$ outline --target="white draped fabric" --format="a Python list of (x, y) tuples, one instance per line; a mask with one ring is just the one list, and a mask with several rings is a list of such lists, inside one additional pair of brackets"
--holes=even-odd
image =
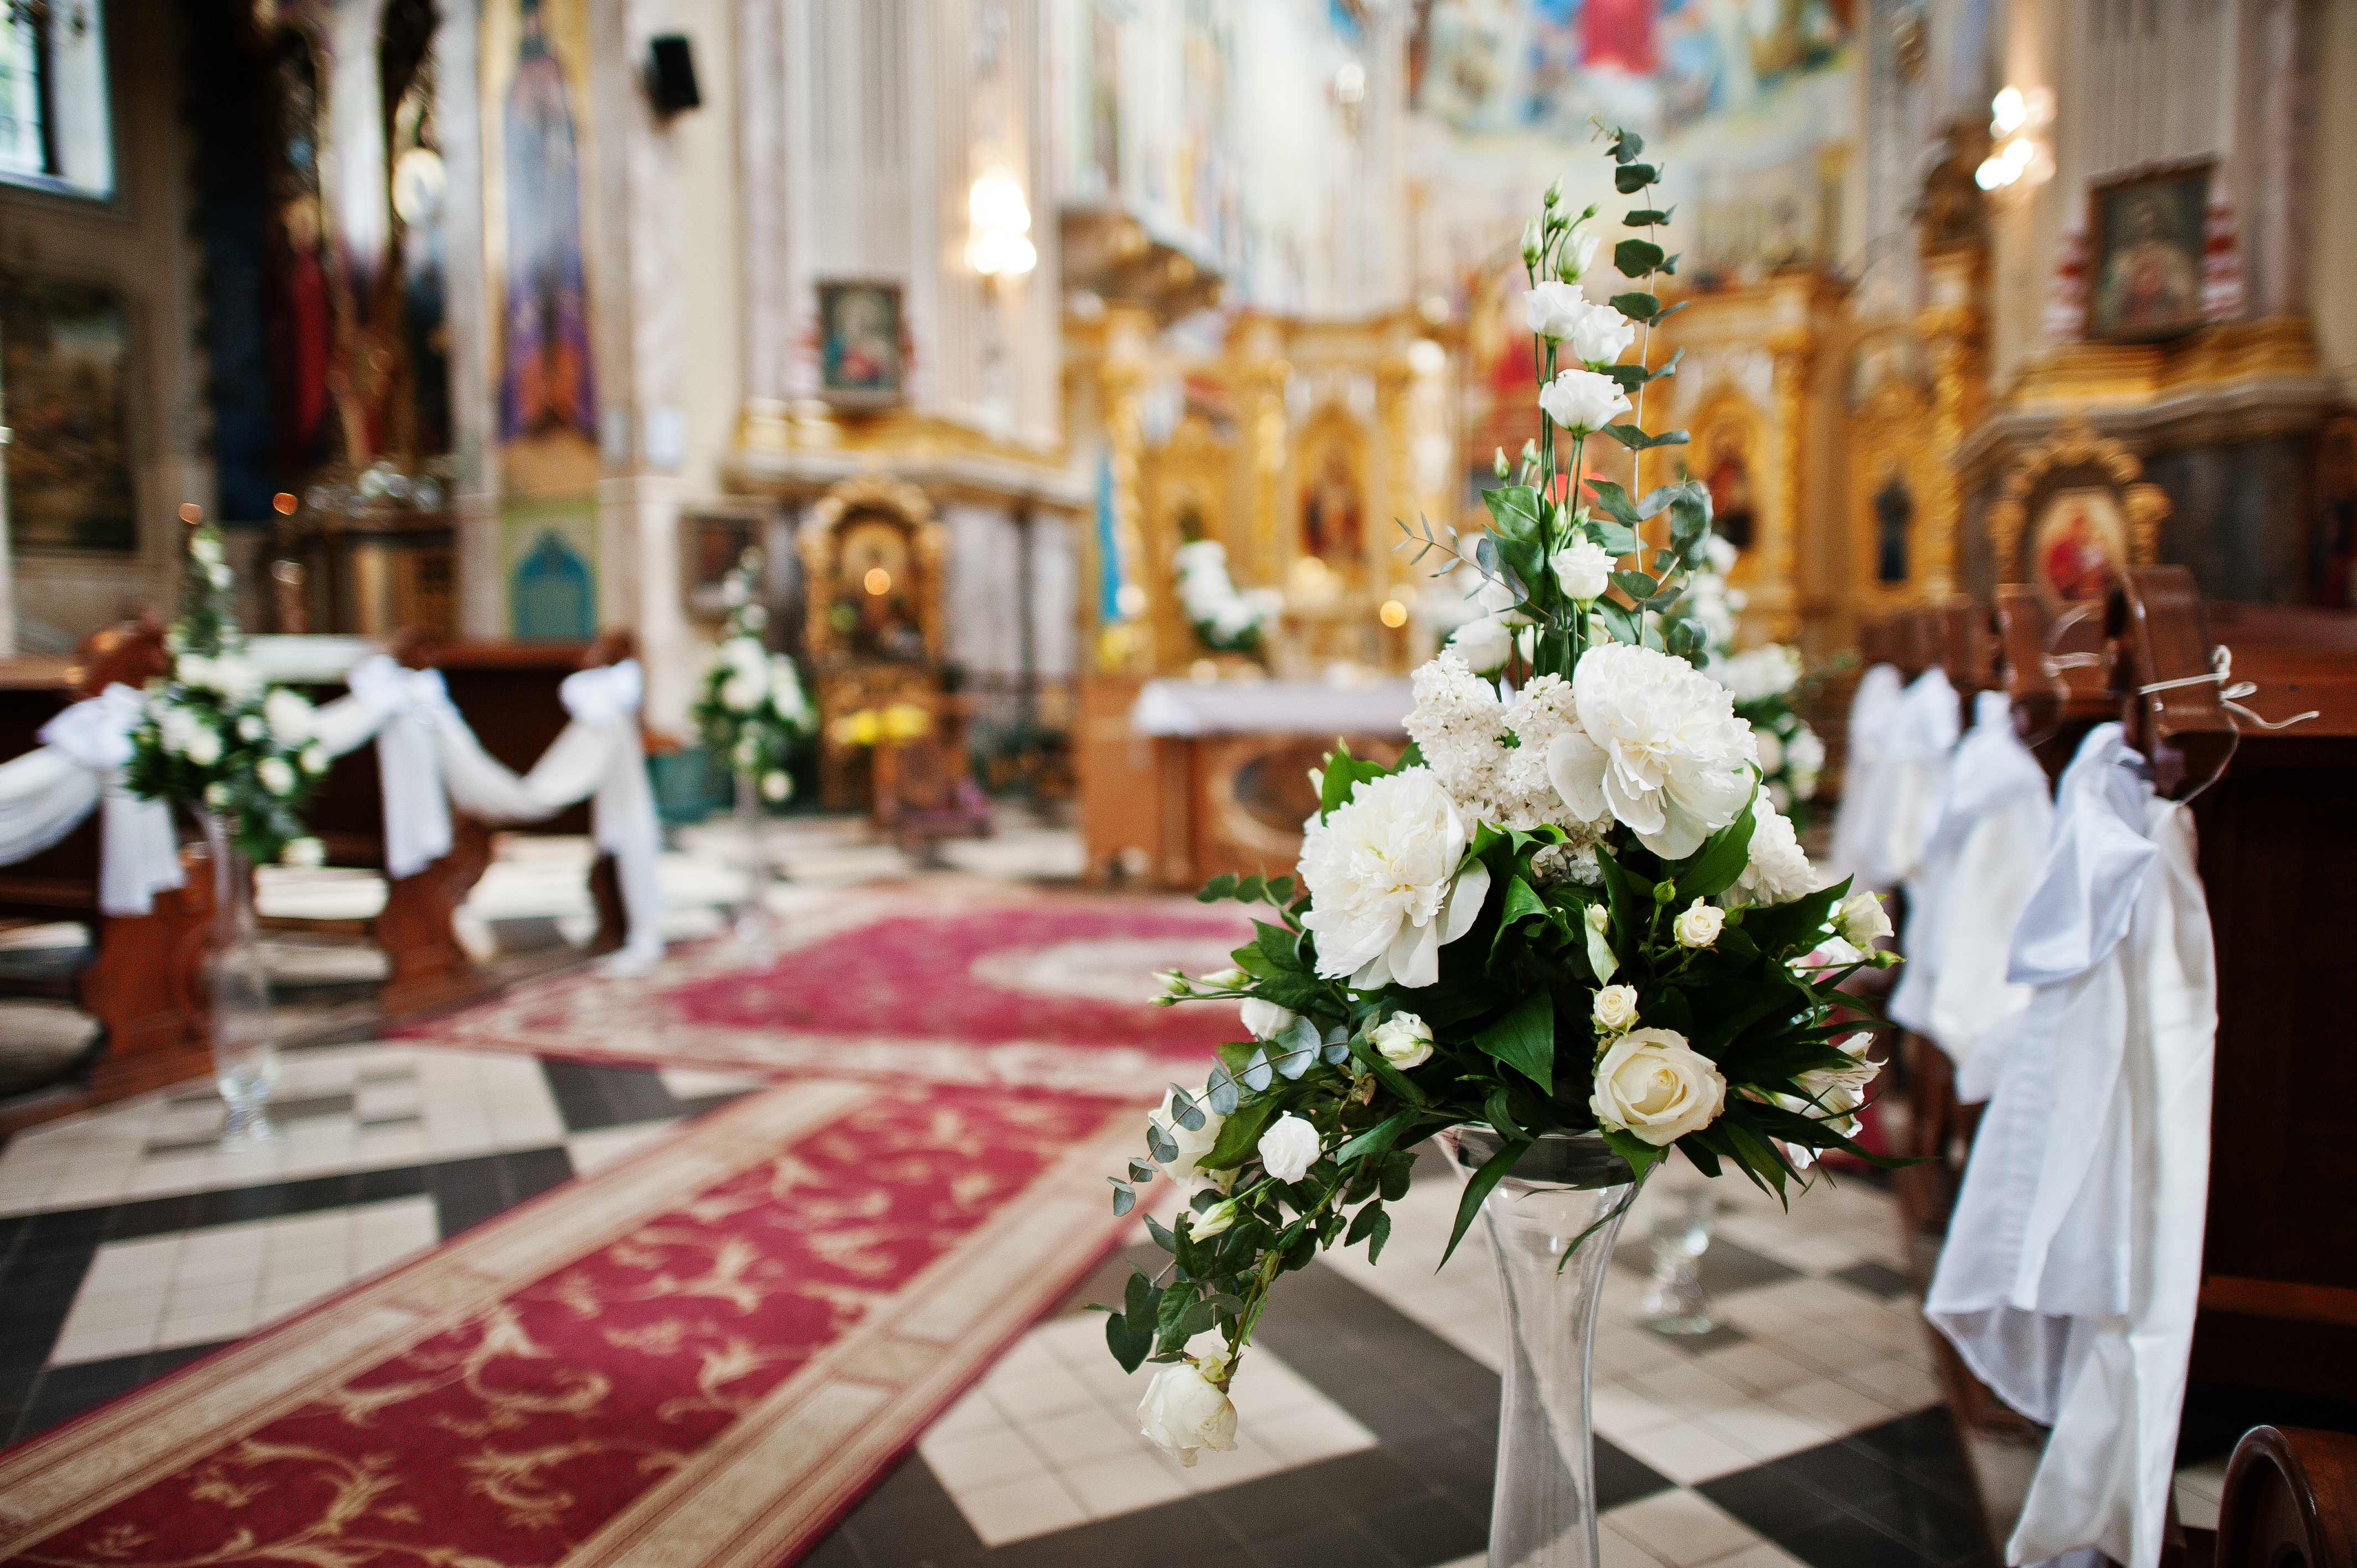
[(144, 915), (151, 912), (154, 893), (182, 886), (183, 875), (168, 806), (132, 796), (121, 782), (120, 770), (132, 757), (131, 732), (139, 719), (145, 698), (134, 689), (118, 683), (56, 715), (38, 734), (44, 745), (0, 767), (0, 865), (15, 864), (60, 842), (95, 808), (102, 810), (100, 908), (110, 915)]
[(2007, 1555), (2010, 1563), (2034, 1563), (2093, 1546), (2130, 1568), (2158, 1563), (2197, 1299), (2206, 1204), (2215, 991), (2213, 954), (2190, 812), (2153, 796), (2140, 758), (2108, 724), (2092, 732), (2062, 780), (2050, 854), (2016, 929), (2009, 980), (2037, 987), (2029, 1007), (1981, 1040), (1967, 1066), (1994, 1083), (1924, 1310), (1973, 1369), (2010, 1405), (2053, 1428)]
[(581, 783), (591, 780), (592, 834), (598, 847), (613, 854), (629, 929), (625, 949), (616, 956), (617, 967), (634, 972), (651, 965), (665, 950), (660, 924), (662, 904), (656, 871), (661, 850), (661, 832), (637, 721), (643, 695), (643, 675), (636, 659), (577, 672), (560, 684), (560, 697), (574, 720), (523, 781), (525, 788), (545, 800), (563, 793), (569, 801)]
[(1943, 670), (1928, 669), (1908, 686), (1882, 729), (1882, 748), (1868, 794), (1861, 800), (1856, 869), (1864, 886), (1885, 888), (1900, 886), (1917, 875), (1929, 841), (1951, 757), (1961, 735), (1960, 703)]
[(1831, 868), (1835, 877), (1850, 876), (1865, 888), (1862, 833), (1867, 815), (1867, 802), (1875, 797), (1885, 743), (1885, 730), (1894, 715), (1904, 690), (1897, 669), (1887, 663), (1877, 663), (1865, 671), (1855, 693), (1847, 724), (1842, 791), (1832, 832)]
[(1982, 1035), (2029, 1004), (2031, 987), (2006, 981), (2015, 924), (2043, 867), (2053, 814), (2044, 770), (2015, 733), (2009, 700), (1993, 690), (1975, 698), (1974, 727), (1955, 747), (1921, 868), (1909, 886), (1905, 962), (1890, 1002), (1890, 1015), (1908, 1028), (1934, 1040), (1961, 1069)]

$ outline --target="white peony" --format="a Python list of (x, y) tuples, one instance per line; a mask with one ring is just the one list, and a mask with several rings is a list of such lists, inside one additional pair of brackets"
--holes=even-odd
[(1243, 1001), (1240, 1011), (1243, 1026), (1254, 1038), (1264, 1041), (1275, 1041), (1292, 1029), (1298, 1016), (1294, 1011), (1261, 998), (1252, 997)]
[(297, 693), (283, 687), (271, 690), (264, 703), (264, 716), (271, 735), (283, 747), (298, 748), (310, 739), (314, 731), (314, 706)]
[(1751, 731), (1734, 713), (1729, 693), (1679, 658), (1634, 645), (1615, 643), (1589, 650), (1577, 664), (1572, 686), (1580, 728), (1552, 739), (1546, 757), (1547, 773), (1573, 812), (1586, 819), (1609, 813), (1632, 830), (1648, 849), (1668, 860), (1691, 855), (1709, 834), (1734, 819), (1752, 792), (1755, 750)]
[(1460, 626), (1450, 637), (1448, 648), (1462, 658), (1469, 668), (1476, 672), (1488, 673), (1502, 668), (1512, 652), (1512, 628), (1495, 617), (1487, 617)]
[(1539, 402), (1544, 412), (1561, 427), (1580, 434), (1592, 433), (1612, 424), (1615, 415), (1628, 411), (1631, 405), (1615, 381), (1604, 375), (1582, 369), (1566, 370), (1539, 391)]
[(1190, 1130), (1178, 1123), (1171, 1112), (1171, 1097), (1167, 1091), (1160, 1108), (1149, 1113), (1149, 1121), (1177, 1144), (1178, 1156), (1163, 1167), (1171, 1177), (1182, 1179), (1202, 1174), (1197, 1162), (1214, 1146), (1225, 1119), (1198, 1097), (1194, 1107), (1202, 1116), (1202, 1126)]
[(1727, 1083), (1708, 1058), (1693, 1050), (1683, 1035), (1663, 1028), (1642, 1028), (1625, 1033), (1608, 1048), (1598, 1063), (1590, 1108), (1605, 1128), (1626, 1132), (1657, 1148), (1707, 1126), (1723, 1110)]
[(1233, 1449), (1237, 1414), (1222, 1386), (1226, 1372), (1223, 1359), (1211, 1356), (1200, 1363), (1180, 1362), (1167, 1366), (1156, 1375), (1137, 1411), (1143, 1434), (1174, 1455), (1184, 1467), (1194, 1467), (1200, 1448), (1223, 1451)]
[(1439, 949), (1472, 929), (1489, 887), (1491, 873), (1481, 863), (1464, 864), (1475, 824), (1461, 812), (1426, 767), (1416, 767), (1355, 785), (1351, 800), (1308, 827), (1299, 863), (1300, 875), (1314, 902), (1302, 921), (1318, 939), (1318, 973), (1365, 991), (1394, 983), (1415, 989), (1437, 983)]
[(295, 771), (286, 761), (277, 757), (266, 757), (256, 765), (256, 777), (263, 787), (272, 794), (283, 796), (291, 793), (296, 787), (296, 778)]
[(1674, 924), (1675, 939), (1681, 946), (1695, 950), (1708, 949), (1715, 944), (1724, 926), (1725, 911), (1709, 905), (1701, 897), (1696, 897), (1689, 908), (1678, 915)]
[(1754, 824), (1746, 868), (1730, 891), (1730, 901), (1742, 905), (1763, 906), (1788, 903), (1811, 891), (1816, 884), (1815, 875), (1789, 820), (1769, 806), (1770, 797), (1765, 790), (1754, 802)]
[(1583, 604), (1602, 596), (1609, 587), (1616, 558), (1592, 541), (1582, 536), (1553, 556), (1551, 564), (1566, 596)]
[(1256, 1148), (1267, 1175), (1276, 1181), (1289, 1183), (1300, 1181), (1320, 1153), (1318, 1134), (1309, 1122), (1288, 1112), (1280, 1117), (1260, 1138)]
[(1637, 326), (1612, 305), (1582, 301), (1568, 336), (1574, 358), (1591, 367), (1614, 363), (1634, 342)]
[(1433, 1055), (1434, 1031), (1417, 1014), (1402, 1012), (1386, 1018), (1371, 1032), (1370, 1040), (1381, 1056), (1394, 1067), (1405, 1071), (1419, 1066)]

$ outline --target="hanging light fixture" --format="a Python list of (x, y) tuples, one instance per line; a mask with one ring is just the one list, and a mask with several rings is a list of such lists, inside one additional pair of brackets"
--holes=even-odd
[(978, 274), (988, 279), (1018, 277), (1030, 272), (1037, 263), (1037, 250), (1027, 237), (1033, 220), (1021, 188), (1002, 170), (991, 169), (975, 179), (969, 192), (969, 237), (965, 252), (966, 264)]

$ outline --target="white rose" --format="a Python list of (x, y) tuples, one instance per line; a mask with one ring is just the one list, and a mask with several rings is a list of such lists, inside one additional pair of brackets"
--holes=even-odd
[(1224, 1376), (1224, 1361), (1208, 1357), (1200, 1366), (1187, 1361), (1167, 1366), (1156, 1375), (1137, 1411), (1143, 1434), (1177, 1458), (1183, 1466), (1194, 1467), (1200, 1448), (1223, 1451), (1233, 1449), (1237, 1419), (1234, 1408), (1217, 1379)]
[(1267, 1175), (1275, 1181), (1289, 1183), (1301, 1180), (1320, 1153), (1319, 1138), (1311, 1122), (1288, 1112), (1265, 1132), (1256, 1148)]
[(1615, 415), (1628, 411), (1631, 406), (1616, 381), (1607, 376), (1582, 369), (1566, 370), (1539, 391), (1539, 402), (1543, 411), (1561, 427), (1579, 434), (1592, 433), (1612, 424)]
[(1458, 628), (1449, 639), (1448, 648), (1462, 657), (1469, 669), (1478, 673), (1487, 674), (1495, 671), (1505, 664), (1512, 652), (1512, 628), (1494, 616), (1472, 621)]
[(1607, 813), (1631, 828), (1648, 850), (1676, 861), (1693, 854), (1709, 834), (1731, 822), (1753, 793), (1754, 741), (1749, 726), (1735, 716), (1729, 692), (1678, 658), (1636, 645), (1615, 643), (1591, 649), (1578, 662), (1572, 683), (1580, 728), (1552, 738), (1545, 759), (1548, 777), (1576, 817), (1589, 822)]
[(1265, 1041), (1275, 1041), (1292, 1028), (1298, 1016), (1296, 1013), (1278, 1004), (1257, 997), (1243, 1001), (1240, 1011), (1243, 1026), (1254, 1038)]
[(1642, 1028), (1623, 1035), (1609, 1047), (1598, 1064), (1590, 1108), (1604, 1127), (1627, 1132), (1654, 1147), (1663, 1147), (1711, 1123), (1723, 1109), (1727, 1084), (1712, 1062), (1691, 1048), (1683, 1035), (1662, 1028)]
[(315, 712), (313, 705), (297, 693), (283, 687), (272, 690), (264, 702), (264, 716), (273, 737), (283, 746), (292, 748), (303, 746), (314, 734)]
[(1633, 342), (1637, 332), (1636, 325), (1611, 305), (1583, 301), (1573, 320), (1573, 330), (1567, 334), (1575, 359), (1590, 367), (1616, 362)]
[(1314, 902), (1302, 921), (1318, 938), (1318, 973), (1366, 991), (1394, 983), (1408, 989), (1431, 985), (1437, 981), (1438, 949), (1471, 930), (1490, 886), (1490, 872), (1480, 862), (1465, 863), (1475, 822), (1458, 809), (1427, 767), (1418, 767), (1354, 785), (1351, 799), (1308, 828), (1299, 864), (1301, 877)]
[(1378, 1025), (1371, 1033), (1370, 1038), (1376, 1050), (1393, 1066), (1403, 1070), (1414, 1069), (1428, 1059), (1433, 1053), (1434, 1032), (1418, 1015), (1404, 1012), (1394, 1015)]
[(1177, 1157), (1164, 1165), (1168, 1174), (1176, 1179), (1201, 1175), (1197, 1161), (1215, 1145), (1225, 1117), (1214, 1112), (1199, 1098), (1194, 1104), (1202, 1118), (1202, 1126), (1190, 1130), (1178, 1123), (1171, 1113), (1171, 1098), (1167, 1092), (1161, 1107), (1149, 1114), (1149, 1121), (1163, 1131), (1178, 1148)]
[(1531, 332), (1549, 339), (1559, 340), (1572, 336), (1587, 302), (1580, 290), (1570, 282), (1543, 281), (1525, 293), (1526, 326)]
[(1583, 603), (1598, 599), (1607, 591), (1616, 562), (1615, 556), (1583, 536), (1553, 556), (1551, 564), (1566, 596)]
[(1817, 880), (1789, 819), (1769, 807), (1774, 792), (1765, 789), (1754, 804), (1755, 823), (1749, 844), (1747, 868), (1729, 892), (1736, 902), (1747, 905), (1774, 905), (1792, 901), (1812, 890)]
[(1718, 939), (1725, 918), (1724, 912), (1697, 897), (1689, 908), (1675, 918), (1674, 930), (1677, 942), (1690, 949), (1707, 949)]
[(722, 682), (719, 694), (723, 705), (733, 713), (750, 713), (760, 705), (767, 691), (767, 682), (759, 678), (749, 678), (743, 671), (730, 675)]
[(790, 798), (793, 786), (792, 779), (788, 773), (781, 771), (771, 771), (763, 778), (759, 786), (764, 798), (773, 802), (781, 802)]
[(181, 750), (190, 762), (200, 768), (210, 767), (219, 761), (222, 749), (221, 737), (212, 728), (199, 722), (195, 722), (187, 733)]
[(275, 757), (266, 757), (256, 765), (256, 777), (265, 789), (275, 795), (286, 795), (295, 789), (296, 781), (295, 770), (283, 759)]
[(317, 837), (304, 837), (287, 841), (281, 853), (281, 862), (286, 865), (305, 868), (317, 867), (324, 864), (324, 844)]
[(1626, 1029), (1634, 1023), (1638, 1014), (1639, 997), (1635, 986), (1624, 984), (1604, 986), (1596, 995), (1592, 1009), (1595, 1021), (1609, 1032), (1618, 1033)]
[(1892, 935), (1893, 928), (1879, 898), (1872, 892), (1861, 891), (1848, 896), (1835, 908), (1833, 917), (1834, 930), (1837, 937), (1860, 950), (1871, 947), (1878, 939)]

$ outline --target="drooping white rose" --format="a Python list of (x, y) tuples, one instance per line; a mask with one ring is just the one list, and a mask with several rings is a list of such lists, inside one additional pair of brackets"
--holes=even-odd
[(1540, 390), (1539, 402), (1543, 410), (1558, 426), (1580, 434), (1592, 433), (1612, 424), (1616, 415), (1629, 411), (1631, 404), (1616, 381), (1601, 373), (1576, 368), (1563, 371)]
[(1591, 367), (1615, 363), (1635, 340), (1637, 326), (1612, 305), (1583, 301), (1573, 321), (1573, 329), (1568, 335), (1574, 358)]
[(1627, 1133), (1657, 1148), (1709, 1125), (1723, 1110), (1727, 1084), (1712, 1062), (1691, 1048), (1684, 1036), (1668, 1029), (1645, 1028), (1628, 1031), (1610, 1046), (1598, 1064), (1590, 1108), (1604, 1127)]
[(1225, 1361), (1213, 1356), (1200, 1363), (1181, 1362), (1166, 1366), (1154, 1379), (1137, 1411), (1143, 1434), (1187, 1467), (1194, 1467), (1200, 1449), (1232, 1450), (1238, 1416), (1221, 1381), (1225, 1376)]
[(1314, 902), (1302, 919), (1318, 940), (1318, 973), (1365, 991), (1393, 983), (1414, 989), (1437, 983), (1439, 948), (1463, 936), (1475, 923), (1491, 878), (1480, 862), (1465, 863), (1474, 824), (1446, 794), (1428, 768), (1416, 767), (1354, 785), (1351, 799), (1308, 829), (1298, 867)]
[(1525, 293), (1526, 326), (1531, 332), (1546, 338), (1559, 340), (1572, 337), (1587, 304), (1584, 295), (1573, 283), (1544, 280)]
[(1477, 673), (1489, 674), (1501, 668), (1511, 655), (1512, 648), (1512, 628), (1495, 617), (1486, 617), (1458, 627), (1449, 639), (1448, 648), (1463, 658), (1468, 667)]
[(1603, 596), (1609, 587), (1616, 559), (1609, 552), (1583, 536), (1553, 556), (1551, 564), (1565, 594), (1575, 601), (1590, 602)]
[(265, 757), (256, 766), (256, 777), (265, 789), (274, 795), (287, 795), (296, 788), (296, 777), (293, 768), (282, 758), (275, 757)]
[(1194, 1106), (1202, 1117), (1202, 1126), (1190, 1130), (1180, 1124), (1171, 1112), (1171, 1096), (1167, 1092), (1160, 1107), (1148, 1114), (1150, 1122), (1158, 1128), (1178, 1146), (1178, 1156), (1163, 1167), (1171, 1177), (1182, 1179), (1202, 1174), (1197, 1162), (1214, 1146), (1225, 1119), (1198, 1097)]
[(1626, 984), (1606, 985), (1598, 991), (1593, 1003), (1592, 1013), (1595, 1021), (1609, 1032), (1618, 1033), (1630, 1027), (1635, 1021), (1639, 1007), (1639, 995), (1635, 987)]
[(1635, 832), (1646, 847), (1665, 859), (1683, 859), (1736, 816), (1753, 791), (1754, 741), (1749, 726), (1734, 715), (1730, 693), (1681, 659), (1636, 645), (1616, 643), (1592, 649), (1578, 663), (1572, 683), (1581, 730), (1555, 736), (1546, 754), (1549, 778), (1575, 815), (1590, 820), (1608, 812)]
[(271, 691), (264, 702), (264, 716), (271, 735), (280, 746), (290, 748), (298, 747), (309, 740), (314, 733), (315, 711), (312, 704), (296, 692), (282, 687)]
[(1769, 807), (1772, 794), (1765, 790), (1754, 804), (1754, 829), (1749, 842), (1748, 865), (1729, 893), (1735, 903), (1760, 906), (1790, 902), (1811, 891), (1817, 880), (1789, 819)]
[(1847, 896), (1833, 912), (1833, 926), (1836, 936), (1859, 950), (1868, 949), (1879, 938), (1892, 935), (1893, 929), (1880, 898), (1872, 892), (1861, 891)]
[(1709, 905), (1698, 897), (1687, 909), (1680, 913), (1674, 923), (1675, 940), (1684, 947), (1698, 950), (1710, 948), (1715, 944), (1724, 925), (1724, 911)]
[(1403, 1070), (1414, 1069), (1431, 1058), (1434, 1047), (1434, 1035), (1429, 1026), (1418, 1015), (1402, 1012), (1386, 1018), (1371, 1032), (1370, 1038), (1379, 1054), (1393, 1066)]
[(1243, 1001), (1240, 1010), (1243, 1026), (1254, 1039), (1274, 1042), (1291, 1030), (1297, 1018), (1296, 1012), (1256, 996)]
[(1320, 1149), (1318, 1135), (1310, 1122), (1288, 1112), (1262, 1134), (1256, 1148), (1268, 1176), (1278, 1182), (1299, 1182), (1318, 1158)]

